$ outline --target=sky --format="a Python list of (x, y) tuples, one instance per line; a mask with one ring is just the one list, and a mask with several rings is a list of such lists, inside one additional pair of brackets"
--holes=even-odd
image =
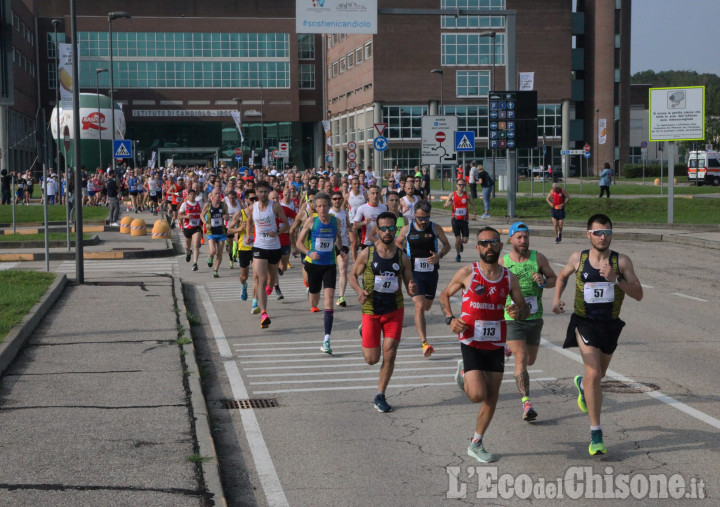
[(720, 0), (632, 0), (631, 51), (631, 74), (646, 70), (660, 71), (667, 70), (686, 70), (720, 75)]

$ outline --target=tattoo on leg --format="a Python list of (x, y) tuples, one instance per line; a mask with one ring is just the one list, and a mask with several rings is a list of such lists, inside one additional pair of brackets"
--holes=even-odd
[(525, 368), (522, 373), (514, 377), (516, 382), (517, 387), (523, 398), (529, 396), (529, 381), (530, 383), (529, 374)]

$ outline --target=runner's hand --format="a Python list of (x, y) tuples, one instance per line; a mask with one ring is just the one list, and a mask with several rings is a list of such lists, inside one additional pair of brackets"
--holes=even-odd
[(516, 304), (512, 303), (513, 304), (506, 305), (505, 310), (512, 319), (518, 319), (520, 315), (520, 313), (519, 309)]
[(566, 313), (565, 312), (564, 308), (565, 304), (562, 300), (558, 300), (558, 301), (553, 303), (553, 313), (558, 314)]
[(459, 334), (464, 332), (467, 327), (467, 325), (464, 320), (460, 318), (456, 318), (451, 321), (450, 328), (453, 333), (455, 333)]
[(439, 263), (440, 259), (440, 255), (436, 252), (430, 251), (431, 254), (432, 255), (425, 260), (430, 264), (434, 264), (432, 265)]
[(408, 290), (409, 294), (407, 294), (411, 297), (412, 297), (418, 294), (417, 293), (418, 288), (414, 281), (410, 279), (408, 286)]
[(315, 251), (312, 251), (308, 253), (308, 255), (312, 260), (316, 261), (320, 259), (320, 255), (319, 253)]
[(369, 294), (366, 290), (363, 289), (358, 295), (358, 299), (361, 305), (365, 303), (368, 298)]
[(534, 272), (532, 274), (532, 280), (537, 284), (541, 285), (543, 284), (545, 280), (544, 276), (538, 273)]

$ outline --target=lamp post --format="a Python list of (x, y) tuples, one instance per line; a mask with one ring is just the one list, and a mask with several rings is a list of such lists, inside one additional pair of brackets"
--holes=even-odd
[[(496, 59), (495, 50), (496, 32), (492, 31), (488, 31), (477, 34), (481, 37), (488, 37), (492, 39), (491, 54), (491, 91), (496, 91), (495, 74), (496, 76), (495, 67)], [(492, 149), (492, 175), (493, 181), (497, 181), (496, 170), (496, 150)], [(496, 185), (492, 185), (492, 197), (495, 198), (495, 193)]]
[[(112, 21), (116, 19), (123, 18), (127, 19), (132, 17), (129, 13), (122, 11), (108, 12), (109, 38), (109, 52), (110, 64), (109, 68), (110, 74), (110, 91), (111, 127), (111, 138), (114, 144), (116, 131), (115, 130), (115, 118), (114, 95), (114, 80), (113, 57), (113, 42)], [(113, 153), (112, 155), (112, 168), (115, 173), (116, 171), (116, 160)]]
[[(59, 77), (59, 56), (58, 33), (58, 26), (61, 24), (62, 20), (58, 18), (54, 18), (51, 20), (54, 30), (55, 51), (56, 75), (55, 97), (56, 117), (56, 134), (57, 138), (56, 143), (56, 171), (59, 176), (60, 174), (60, 144), (59, 146), (60, 138), (60, 109), (59, 88), (60, 84)], [(67, 191), (68, 187), (66, 182), (66, 199), (67, 197)], [(47, 186), (47, 180), (43, 183)]]
[(102, 148), (102, 137), (101, 114), (99, 92), (99, 74), (103, 72), (108, 72), (108, 69), (104, 68), (96, 68), (96, 89), (97, 107), (98, 137), (99, 159), (99, 165), (101, 169), (103, 169)]
[[(440, 95), (440, 103), (439, 105), (442, 112), (438, 111), (438, 114), (444, 114), (444, 110), (443, 95), (444, 97), (443, 86), (444, 81), (443, 74), (443, 69), (437, 68), (438, 69), (433, 69), (429, 72), (436, 74), (439, 74), (441, 82), (440, 85), (441, 92)], [(440, 171), (441, 189), (444, 190), (444, 186), (443, 169), (442, 164), (440, 164)], [(433, 165), (430, 170), (432, 170)], [(433, 174), (430, 175), (433, 177)]]

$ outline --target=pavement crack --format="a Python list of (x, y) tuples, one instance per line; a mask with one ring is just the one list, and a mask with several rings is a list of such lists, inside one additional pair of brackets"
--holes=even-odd
[(89, 409), (112, 410), (143, 409), (168, 408), (179, 407), (186, 407), (185, 403), (179, 404), (151, 405), (137, 405), (115, 406), (82, 405), (45, 405), (16, 407), (0, 407), (0, 412), (7, 412), (19, 410), (33, 410), (38, 409), (42, 410), (50, 408), (63, 409)]
[(108, 371), (78, 371), (58, 372), (36, 373), (9, 373), (4, 376), (9, 377), (41, 376), (64, 375), (74, 375), (79, 374), (83, 375), (88, 374), (104, 374), (127, 373), (141, 373), (145, 370), (110, 370)]
[(209, 495), (201, 491), (179, 488), (148, 488), (128, 486), (96, 485), (80, 485), (49, 483), (25, 484), (20, 484), (0, 483), (0, 490), (16, 491), (21, 490), (58, 491), (66, 491), (70, 490), (79, 491), (119, 491), (148, 492), (165, 493), (186, 496), (209, 498)]

